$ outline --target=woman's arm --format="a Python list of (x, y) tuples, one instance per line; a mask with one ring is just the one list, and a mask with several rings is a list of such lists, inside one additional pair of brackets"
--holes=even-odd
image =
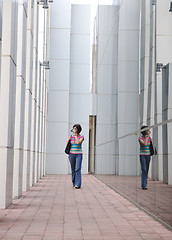
[(76, 135), (75, 138), (76, 144), (80, 144), (84, 141), (84, 137), (81, 137), (79, 140)]
[(139, 139), (140, 144), (145, 146), (148, 145), (148, 136), (147, 136), (145, 141), (141, 139)]
[(67, 141), (66, 144), (67, 146), (68, 141), (71, 140), (71, 136), (69, 136)]

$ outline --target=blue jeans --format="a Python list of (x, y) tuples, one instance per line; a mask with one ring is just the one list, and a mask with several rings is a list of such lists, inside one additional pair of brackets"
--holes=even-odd
[(146, 188), (147, 186), (147, 179), (149, 168), (150, 160), (151, 156), (149, 155), (140, 155), (141, 171), (141, 184), (142, 188)]
[(71, 165), (72, 176), (72, 180), (73, 186), (76, 186), (81, 187), (81, 174), (82, 158), (82, 154), (71, 154), (70, 152), (69, 156), (69, 160)]

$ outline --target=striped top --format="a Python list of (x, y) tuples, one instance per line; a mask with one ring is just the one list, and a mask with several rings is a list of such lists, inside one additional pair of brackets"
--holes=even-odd
[[(150, 155), (150, 150), (149, 145), (150, 147), (150, 142), (151, 138), (149, 136), (148, 139), (148, 143), (147, 141), (148, 145), (141, 145), (140, 143), (140, 155)], [(139, 141), (140, 139), (144, 141), (146, 140), (142, 135), (140, 138), (139, 136)]]
[[(76, 144), (75, 137), (73, 136), (71, 136), (71, 146), (70, 153), (73, 154), (82, 154), (82, 145), (81, 147), (82, 143), (80, 144)], [(79, 141), (82, 137), (84, 140), (84, 136), (79, 135), (78, 138)]]

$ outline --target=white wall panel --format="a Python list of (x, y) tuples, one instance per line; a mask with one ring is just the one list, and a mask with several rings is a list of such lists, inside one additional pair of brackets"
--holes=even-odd
[(49, 82), (48, 105), (47, 141), (46, 148), (47, 146), (46, 174), (68, 174), (68, 165), (66, 159), (66, 155), (64, 152), (64, 150), (68, 136), (69, 122), (69, 89), (70, 85), (69, 81), (70, 73), (70, 37), (71, 15), (71, 8), (70, 1), (66, 0), (61, 0), (57, 1), (54, 1), (52, 6), (50, 10), (50, 17), (51, 15), (50, 24), (50, 69)]
[(50, 63), (51, 68), (50, 73), (50, 77), (49, 88), (50, 92), (51, 90), (54, 91), (60, 90), (67, 91), (69, 90), (69, 73), (70, 67), (69, 60), (51, 60)]
[(110, 37), (107, 35), (100, 35), (99, 38), (99, 48), (98, 59), (99, 63), (104, 64), (108, 64), (112, 65), (113, 64), (117, 64), (117, 56), (118, 52), (113, 50), (116, 48), (117, 48), (117, 35), (114, 35)]
[(60, 59), (64, 60), (69, 59), (70, 41), (70, 30), (68, 29), (50, 29), (50, 44), (51, 48), (50, 49), (50, 53), (51, 59)]
[(46, 174), (68, 174), (68, 160), (69, 162), (67, 155), (63, 154), (51, 154), (47, 153), (46, 166)]
[(131, 1), (126, 1), (126, 6), (127, 10), (126, 17), (126, 29), (129, 30), (134, 30), (138, 31), (139, 27), (139, 21), (137, 21), (135, 20), (140, 18), (140, 12), (138, 10), (140, 7), (140, 2), (137, 0), (129, 0)]
[(114, 120), (114, 119), (111, 118), (112, 114), (112, 107), (114, 103), (112, 103), (112, 95), (108, 94), (110, 95), (105, 95), (99, 94), (97, 100), (98, 98), (98, 103), (97, 112), (98, 110), (97, 124), (112, 124)]
[(72, 94), (71, 92), (70, 97), (69, 109), (70, 117), (70, 122), (73, 123), (77, 123), (75, 122), (82, 123), (88, 123), (89, 119), (89, 117), (91, 106), (91, 98), (90, 94), (82, 94), (78, 93)]
[[(73, 5), (72, 7), (72, 11), (71, 28), (71, 34), (88, 34), (89, 36), (90, 32), (90, 25), (88, 21), (90, 18), (90, 6), (88, 5), (87, 7), (85, 4), (83, 8), (83, 5), (77, 5), (77, 7)], [(79, 18), (79, 22), (78, 20)], [(74, 17), (75, 16), (77, 17)]]
[[(136, 92), (138, 95), (138, 72), (134, 70), (139, 68), (139, 64), (138, 62), (134, 62), (130, 61), (132, 62), (128, 62), (126, 68), (126, 91), (129, 92)], [(132, 79), (132, 81), (129, 80)]]
[(71, 63), (86, 64), (88, 64), (89, 66), (90, 60), (90, 36), (88, 35), (81, 35), (77, 34), (79, 35), (71, 35)]
[(120, 32), (119, 30), (118, 37), (118, 41), (120, 44), (118, 46), (118, 52), (120, 52), (120, 54), (118, 54), (118, 61), (124, 61), (126, 60), (126, 56), (127, 52), (126, 54), (127, 48), (127, 44), (126, 46), (127, 38), (127, 32), (123, 30), (121, 30)]
[(90, 89), (90, 86), (88, 80), (90, 76), (90, 66), (88, 65), (81, 65), (83, 64), (78, 65), (72, 64), (72, 66), (70, 72), (70, 76), (72, 79), (72, 84), (70, 86), (70, 92), (73, 93), (78, 93), (79, 91), (80, 95), (82, 93), (89, 93)]
[(48, 120), (50, 121), (67, 122), (69, 112), (67, 111), (69, 103), (69, 95), (67, 91), (66, 92), (62, 91), (50, 91), (49, 94), (49, 109)]
[[(138, 92), (139, 90), (139, 34), (140, 2), (135, 0), (130, 1), (124, 1), (120, 7), (119, 16), (118, 51), (118, 95), (117, 118), (117, 125), (118, 137), (124, 136), (138, 128), (139, 116), (138, 110), (139, 96)], [(136, 147), (130, 148), (127, 145), (128, 138), (126, 137), (119, 140), (119, 159), (119, 174), (130, 175), (137, 174), (133, 170), (136, 166), (136, 157), (138, 153)], [(128, 165), (128, 157), (133, 154), (132, 161)]]
[(126, 47), (126, 60), (133, 61), (138, 61), (139, 59), (138, 51), (139, 49), (139, 32), (137, 31), (127, 31), (127, 33), (126, 40), (127, 38)]
[[(116, 6), (112, 6), (108, 7), (105, 7), (99, 8), (99, 15), (104, 17), (100, 17), (98, 21), (99, 21), (99, 34), (102, 35), (115, 35), (117, 33), (118, 29), (118, 24), (114, 24), (114, 22), (117, 23), (118, 21), (118, 10)], [(108, 22), (109, 24), (106, 23)], [(115, 45), (115, 42), (114, 43)]]
[(163, 35), (159, 35), (157, 38), (157, 44), (159, 47), (157, 49), (157, 55), (160, 57), (158, 57), (164, 65), (168, 64), (172, 59), (172, 34), (164, 37)]
[(69, 0), (58, 0), (54, 1), (53, 0), (53, 4), (50, 10), (50, 28), (69, 28), (70, 30), (70, 24), (71, 20), (70, 15), (70, 10), (71, 6), (70, 5)]
[[(48, 127), (48, 139), (50, 139), (47, 143), (47, 153), (51, 154), (52, 153), (60, 154), (64, 153), (64, 155), (65, 155), (64, 151), (68, 136), (68, 122), (64, 123), (65, 122), (49, 122)], [(59, 142), (59, 136), (61, 140)]]

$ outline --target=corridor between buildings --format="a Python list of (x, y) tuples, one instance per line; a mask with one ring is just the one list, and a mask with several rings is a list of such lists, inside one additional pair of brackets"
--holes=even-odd
[[(0, 239), (45, 240), (52, 239), (119, 240), (163, 239), (167, 240), (172, 239), (171, 231), (172, 221), (172, 150), (171, 146), (172, 122), (172, 1), (167, 0), (0, 0)], [(74, 124), (81, 124), (84, 138), (82, 149), (83, 159), (82, 163), (83, 185), (79, 191), (75, 191), (70, 185), (71, 172), (68, 157), (64, 152), (65, 145)], [(140, 129), (143, 125), (148, 126), (149, 133), (157, 150), (157, 154), (151, 157), (148, 174), (144, 174), (144, 180), (149, 184), (141, 189), (140, 181), (141, 171), (138, 140), (141, 134)], [(138, 208), (150, 211), (152, 218)], [(158, 216), (159, 222), (155, 221)]]

